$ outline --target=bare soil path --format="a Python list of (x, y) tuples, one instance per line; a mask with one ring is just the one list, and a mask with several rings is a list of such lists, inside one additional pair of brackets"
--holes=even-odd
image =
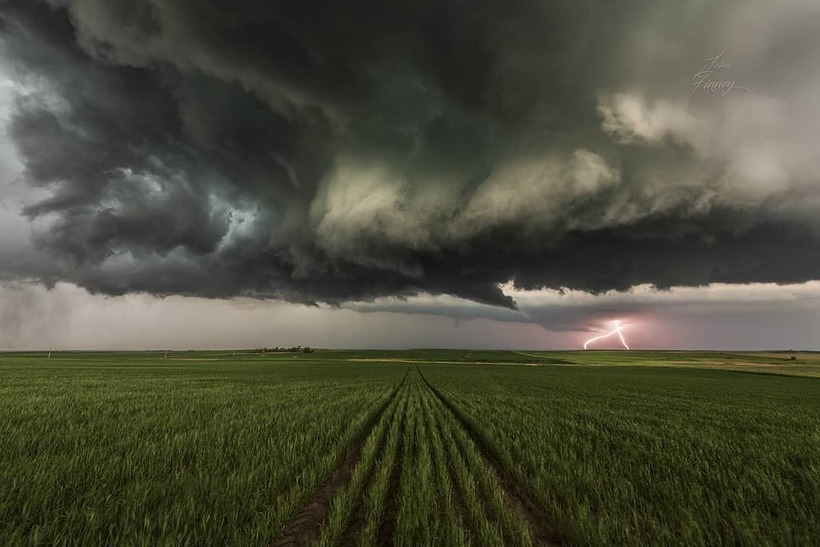
[(276, 540), (272, 543), (272, 547), (292, 547), (312, 545), (319, 539), (322, 525), (328, 517), (332, 500), (338, 491), (349, 482), (358, 463), (361, 458), (362, 449), (366, 440), (390, 405), (395, 399), (401, 387), (407, 380), (410, 370), (408, 370), (400, 383), (393, 390), (390, 395), (370, 416), (345, 457), (331, 473), (327, 479), (321, 483), (309, 500), (302, 508), (283, 528)]
[(493, 473), (506, 503), (510, 510), (516, 511), (525, 519), (529, 526), (535, 545), (552, 546), (567, 545), (566, 541), (551, 523), (551, 519), (546, 512), (535, 499), (506, 466), (497, 457), (479, 431), (472, 425), (467, 417), (444, 395), (425, 378), (421, 371), (416, 368), (425, 384), (445, 407), (451, 412), (479, 449), (483, 462)]
[[(333, 500), (351, 481), (357, 466), (362, 464), (362, 451), (368, 438), (383, 419), (388, 421), (376, 443), (376, 457), (367, 471), (362, 487), (356, 494), (340, 541), (340, 545), (358, 545), (369, 518), (367, 496), (374, 484), (381, 462), (392, 462), (385, 491), (381, 490), (384, 502), (377, 515), (378, 531), (376, 537), (369, 536), (379, 546), (395, 545), (402, 476), (402, 469), (415, 454), (415, 442), (406, 440), (406, 409), (388, 411), (391, 404), (396, 404), (408, 393), (405, 384), (416, 383), (416, 388), (427, 392), (439, 410), (425, 418), (431, 427), (443, 427), (437, 423), (448, 413), (455, 419), (447, 418), (449, 424), (457, 424), (461, 440), (456, 445), (464, 445), (469, 438), (475, 447), (469, 449), (473, 455), (476, 450), (487, 473), (482, 472), (486, 487), (501, 493), (505, 510), (518, 514), (528, 529), (534, 546), (560, 546), (569, 544), (552, 523), (548, 514), (512, 471), (505, 466), (472, 422), (452, 401), (425, 378), (418, 366), (408, 368), (404, 377), (382, 404), (371, 413), (353, 445), (339, 464), (319, 486), (305, 504), (283, 528), (277, 539), (272, 543), (272, 547), (293, 547), (318, 544), (329, 517)], [(454, 472), (454, 458), (470, 457), (461, 446), (447, 446), (438, 456), (447, 459), (447, 474), (442, 487), (449, 491), (458, 521), (468, 528), (472, 527), (465, 506), (466, 500)], [(481, 499), (480, 513), (490, 522), (498, 525), (500, 515)], [(400, 434), (391, 444), (391, 454), (387, 452), (387, 430), (397, 421)], [(517, 546), (527, 543), (524, 538), (504, 537), (504, 544)], [(476, 529), (466, 531), (475, 538)], [(382, 474), (382, 488), (386, 481)]]

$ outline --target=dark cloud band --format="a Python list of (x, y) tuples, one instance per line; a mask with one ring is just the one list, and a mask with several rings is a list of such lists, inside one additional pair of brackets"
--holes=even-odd
[[(431, 2), (280, 3), (167, 0), (6, 0), (0, 7), (2, 53), (20, 89), (9, 129), (30, 185), (46, 189), (48, 197), (30, 205), (25, 213), (40, 224), (36, 242), (50, 261), (31, 261), (27, 271), (13, 274), (52, 283), (63, 279), (108, 295), (137, 291), (217, 297), (244, 295), (329, 303), (425, 293), (454, 295), (493, 305), (516, 306), (497, 286), (512, 279), (519, 288), (568, 288), (599, 292), (647, 283), (661, 287), (727, 282), (797, 282), (819, 278), (817, 156), (810, 151), (820, 116), (809, 100), (820, 81), (816, 70), (793, 74), (750, 72), (745, 96), (708, 97), (694, 93), (684, 61), (697, 71), (717, 35), (742, 49), (745, 37), (734, 33), (734, 16), (766, 18), (741, 1), (708, 8), (691, 2), (662, 11), (635, 1), (614, 11), (607, 3)], [(819, 43), (799, 22), (815, 8), (796, 3), (793, 15), (772, 23), (767, 41), (743, 52), (747, 67), (760, 67), (772, 55), (816, 49)], [(674, 31), (684, 12), (698, 32)]]

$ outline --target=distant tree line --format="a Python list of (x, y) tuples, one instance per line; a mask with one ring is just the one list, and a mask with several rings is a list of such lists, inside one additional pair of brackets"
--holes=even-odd
[(258, 348), (254, 351), (257, 353), (267, 353), (271, 352), (278, 353), (296, 353), (300, 352), (305, 353), (312, 353), (313, 351), (310, 347), (296, 346), (294, 347), (279, 347), (269, 348), (265, 347), (261, 348)]

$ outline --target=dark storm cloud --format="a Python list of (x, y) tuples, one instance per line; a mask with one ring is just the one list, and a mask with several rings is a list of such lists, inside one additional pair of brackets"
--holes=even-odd
[[(812, 146), (820, 136), (820, 112), (815, 105), (820, 72), (808, 62), (820, 43), (806, 22), (819, 16), (812, 3), (793, 1), (790, 10), (760, 2), (682, 3), (660, 9), (648, 3), (567, 2), (406, 2), (300, 3), (163, 0), (5, 0), (0, 6), (3, 55), (19, 90), (9, 132), (25, 166), (24, 179), (48, 194), (25, 209), (37, 228), (36, 242), (49, 262), (35, 261), (21, 276), (53, 283), (62, 279), (108, 295), (134, 292), (212, 296), (254, 295), (306, 302), (340, 302), (420, 293), (449, 294), (492, 305), (515, 306), (497, 285), (512, 280), (519, 288), (560, 287), (599, 292), (647, 283), (662, 287), (728, 282), (795, 282), (820, 278), (818, 160)], [(752, 91), (719, 97), (692, 91), (691, 78), (706, 58), (728, 44), (737, 55), (733, 76)], [(766, 63), (791, 59), (799, 69), (792, 72)]]

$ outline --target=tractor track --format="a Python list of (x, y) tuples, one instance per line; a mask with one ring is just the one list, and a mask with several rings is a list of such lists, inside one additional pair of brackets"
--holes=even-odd
[(569, 544), (566, 540), (554, 526), (550, 524), (551, 518), (535, 499), (517, 479), (509, 469), (500, 461), (484, 438), (470, 422), (466, 416), (443, 394), (428, 381), (416, 365), (416, 370), (425, 385), (455, 418), (474, 443), (484, 463), (495, 477), (505, 501), (511, 510), (517, 511), (525, 520), (529, 526), (534, 544), (546, 546), (558, 546)]
[[(351, 481), (358, 465), (370, 465), (349, 509), (338, 543), (345, 546), (358, 545), (369, 519), (377, 519), (378, 527), (374, 543), (380, 547), (393, 545), (399, 524), (399, 501), (405, 465), (414, 459), (418, 448), (414, 438), (408, 437), (407, 424), (409, 407), (401, 405), (402, 398), (407, 396), (407, 391), (401, 389), (413, 381), (424, 391), (429, 391), (432, 403), (440, 409), (416, 418), (425, 421), (432, 434), (440, 436), (442, 451), (434, 458), (445, 458), (446, 476), (442, 479), (448, 484), (454, 512), (467, 534), (477, 540), (474, 517), (467, 508), (464, 487), (458, 477), (454, 465), (457, 460), (466, 463), (471, 453), (476, 454), (487, 473), (484, 479), (476, 479), (476, 489), (480, 492), (479, 511), (497, 530), (502, 522), (496, 506), (484, 498), (487, 488), (498, 489), (506, 509), (519, 515), (528, 529), (534, 545), (554, 547), (568, 545), (545, 510), (501, 461), (475, 426), (449, 399), (428, 381), (419, 368), (410, 367), (386, 399), (368, 417), (347, 454), (317, 488), (307, 502), (282, 529), (271, 547), (295, 547), (318, 544), (330, 514), (332, 501)], [(379, 465), (390, 460), (392, 454), (392, 463), (378, 514), (369, 514), (367, 497), (376, 482)], [(365, 444), (383, 419), (388, 420), (377, 441), (373, 461), (364, 462), (362, 458)], [(443, 420), (448, 413), (455, 421), (451, 424), (463, 433), (449, 441), (442, 434)], [(509, 537), (502, 531), (504, 545), (520, 545), (527, 542), (522, 538)], [(398, 420), (398, 436), (388, 449), (390, 427)], [(409, 378), (417, 374), (419, 379)], [(475, 446), (468, 449), (467, 443)]]
[(390, 424), (395, 419), (403, 419), (396, 416), (398, 412), (404, 413), (399, 404), (393, 409), (388, 417), (388, 422), (377, 442), (375, 453), (380, 456), (375, 457), (368, 469), (361, 490), (357, 495), (353, 509), (345, 528), (344, 534), (341, 541), (341, 545), (356, 545), (366, 524), (367, 516), (367, 493), (375, 483), (379, 465), (386, 451), (386, 447), (389, 440)]
[(332, 500), (340, 489), (349, 483), (355, 469), (361, 459), (362, 450), (367, 439), (389, 407), (395, 400), (398, 393), (407, 380), (410, 373), (410, 367), (407, 371), (399, 384), (395, 386), (386, 400), (382, 403), (370, 414), (360, 432), (355, 438), (353, 445), (339, 464), (331, 471), (329, 475), (317, 488), (306, 504), (285, 524), (277, 538), (271, 543), (271, 547), (300, 547), (314, 544), (319, 539), (321, 532), (321, 527), (328, 517)]

